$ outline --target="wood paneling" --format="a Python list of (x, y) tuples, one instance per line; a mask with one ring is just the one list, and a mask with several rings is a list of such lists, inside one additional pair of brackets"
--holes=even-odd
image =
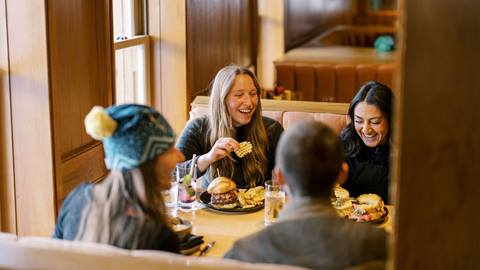
[[(110, 0), (87, 0), (68, 1), (52, 0), (6, 0), (6, 23), (7, 27), (9, 68), (8, 77), (10, 84), (11, 131), (12, 136), (10, 142), (13, 150), (14, 188), (8, 187), (15, 197), (16, 204), (9, 202), (8, 207), (16, 207), (17, 231), (19, 235), (51, 235), (55, 222), (56, 212), (65, 196), (80, 182), (86, 180), (97, 180), (105, 174), (102, 151), (99, 143), (94, 141), (84, 133), (83, 119), (93, 105), (109, 106), (113, 99), (112, 48)], [(2, 119), (8, 119), (8, 115), (4, 114), (2, 106)], [(9, 139), (0, 138), (3, 143)], [(12, 179), (11, 175), (7, 175), (7, 180)], [(2, 152), (2, 165), (5, 156)], [(2, 105), (8, 102), (2, 99)], [(0, 134), (9, 134), (3, 130)], [(3, 43), (1, 51), (4, 55)]]
[(287, 51), (300, 45), (322, 32), (338, 24), (351, 24), (353, 20), (353, 17), (357, 11), (356, 0), (338, 0), (334, 1), (326, 0), (284, 0), (285, 10), (285, 16), (284, 20), (285, 30), (285, 50)]
[(401, 44), (404, 49), (402, 62), (403, 84), (401, 88), (401, 100), (398, 104), (395, 140), (398, 147), (398, 155), (394, 161), (394, 182), (398, 183), (395, 196), (396, 212), (394, 247), (391, 251), (394, 269), (478, 269), (478, 256), (480, 233), (480, 217), (478, 213), (478, 197), (480, 193), (480, 121), (478, 107), (480, 100), (480, 82), (478, 74), (478, 67), (480, 60), (480, 38), (479, 34), (480, 20), (478, 13), (480, 6), (480, 1), (423, 0), (425, 1), (410, 1), (401, 8), (405, 17), (401, 22), (406, 34)]
[(50, 101), (47, 48), (46, 39), (46, 17), (45, 2), (41, 0), (6, 0), (10, 77), (13, 146), (14, 154), (15, 193), (17, 216), (17, 232), (21, 235), (28, 235), (32, 234), (47, 235), (51, 234), (55, 222), (53, 162)]
[(229, 64), (237, 64), (245, 66), (256, 66), (257, 38), (257, 5), (256, 0), (241, 0), (219, 1), (187, 0), (187, 64), (187, 102), (190, 103), (196, 95), (203, 94), (208, 94), (209, 85), (218, 70)]
[[(61, 178), (62, 180), (62, 190), (57, 192), (66, 195), (76, 187), (81, 179), (93, 182), (96, 182), (104, 177), (106, 170), (104, 163), (103, 147), (101, 143), (97, 143), (92, 147), (66, 160), (62, 160)], [(63, 197), (57, 195), (57, 205), (62, 205)]]
[(14, 177), (12, 129), (11, 124), (11, 112), (9, 74), (7, 29), (6, 18), (5, 0), (0, 0), (0, 231), (5, 232), (16, 232), (15, 203)]
[[(73, 0), (69, 1), (57, 0), (48, 0), (48, 14), (49, 30), (48, 34), (52, 101), (52, 118), (54, 127), (56, 188), (57, 206), (60, 207), (63, 199), (72, 188), (82, 181), (95, 180), (106, 174), (101, 151), (95, 150), (98, 143), (86, 134), (83, 120), (85, 116), (94, 105), (100, 105), (106, 107), (112, 104), (112, 41), (110, 15), (110, 0)], [(100, 163), (96, 166), (88, 168), (94, 160)], [(71, 165), (72, 161), (76, 162), (75, 166)], [(89, 155), (89, 159), (83, 158)]]

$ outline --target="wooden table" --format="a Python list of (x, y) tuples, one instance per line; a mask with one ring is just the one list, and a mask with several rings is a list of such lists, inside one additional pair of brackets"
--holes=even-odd
[[(183, 219), (189, 220), (193, 226), (192, 233), (198, 235), (203, 235), (204, 237), (205, 244), (215, 240), (216, 244), (211, 248), (207, 254), (207, 256), (214, 257), (222, 257), (226, 251), (230, 249), (235, 241), (250, 234), (254, 233), (264, 228), (263, 219), (264, 221), (264, 211), (262, 210), (253, 213), (239, 214), (222, 214), (210, 211), (206, 209), (200, 209), (189, 212), (178, 211), (178, 216)], [(389, 214), (384, 222), (378, 225), (379, 226), (384, 228), (387, 232), (391, 232), (392, 228), (392, 223), (391, 219), (394, 210), (392, 206), (387, 206)], [(194, 255), (198, 255), (197, 251)]]

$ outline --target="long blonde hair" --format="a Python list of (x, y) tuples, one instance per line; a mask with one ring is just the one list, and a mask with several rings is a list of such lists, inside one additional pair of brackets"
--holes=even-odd
[[(162, 224), (168, 227), (169, 226), (166, 221), (165, 206), (159, 186), (159, 181), (154, 171), (154, 160), (146, 163), (138, 168), (125, 171), (112, 171), (108, 175), (102, 182), (93, 186), (91, 200), (84, 208), (78, 231), (75, 240), (109, 244), (124, 248), (131, 249), (148, 248), (149, 239), (149, 233), (147, 227), (151, 227), (151, 224)], [(134, 218), (135, 222), (129, 222), (130, 218)]]
[[(223, 67), (216, 75), (212, 85), (209, 106), (209, 127), (207, 139), (207, 145), (211, 148), (220, 137), (231, 137), (236, 139), (236, 130), (226, 104), (226, 98), (232, 87), (236, 76), (243, 74), (247, 75), (251, 77), (257, 91), (258, 103), (250, 123), (245, 126), (245, 139), (253, 144), (252, 154), (247, 155), (242, 158), (242, 168), (245, 180), (252, 187), (257, 185), (257, 183), (264, 181), (264, 173), (267, 168), (266, 148), (268, 141), (266, 130), (263, 122), (262, 115), (261, 98), (260, 100), (261, 89), (255, 76), (249, 69), (235, 65)], [(234, 160), (230, 158), (223, 158), (214, 163), (210, 167), (210, 175), (213, 176), (218, 169), (223, 176), (232, 177), (234, 173)]]

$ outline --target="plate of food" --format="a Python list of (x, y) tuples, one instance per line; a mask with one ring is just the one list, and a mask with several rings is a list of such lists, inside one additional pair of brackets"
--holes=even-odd
[(332, 205), (340, 216), (356, 222), (369, 223), (380, 223), (384, 221), (388, 215), (388, 211), (381, 197), (376, 194), (363, 194), (356, 198), (351, 198), (347, 190), (337, 185), (334, 187), (332, 199)]
[(370, 193), (371, 194), (363, 194), (356, 198), (356, 200), (352, 201), (353, 209), (352, 213), (348, 214), (348, 219), (358, 222), (375, 223), (380, 223), (384, 221), (388, 215), (388, 210), (384, 205), (383, 201), (379, 195)]
[(200, 201), (205, 205), (207, 209), (217, 212), (224, 213), (246, 213), (255, 212), (262, 209), (264, 206), (264, 198), (265, 192), (264, 187), (261, 186), (248, 189), (237, 189), (236, 183), (226, 177), (216, 177), (210, 184), (207, 190), (200, 195)]

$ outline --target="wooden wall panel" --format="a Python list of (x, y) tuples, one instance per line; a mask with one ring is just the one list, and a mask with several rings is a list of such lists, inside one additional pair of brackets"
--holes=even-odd
[(245, 66), (256, 66), (257, 37), (257, 7), (256, 0), (209, 1), (197, 0), (187, 0), (187, 7), (187, 94), (187, 103), (189, 104), (196, 95), (207, 94), (209, 85), (218, 70), (227, 65), (233, 63)]
[(356, 0), (337, 0), (333, 1), (329, 0), (284, 0), (285, 10), (285, 16), (284, 20), (285, 30), (285, 50), (287, 51), (296, 47), (304, 43), (315, 36), (333, 26), (339, 24), (351, 24), (354, 16), (357, 11)]
[(13, 146), (14, 154), (15, 194), (17, 214), (17, 231), (19, 235), (51, 235), (55, 220), (53, 158), (52, 143), (50, 99), (46, 35), (47, 35), (45, 2), (41, 0), (6, 0), (7, 11), (8, 39), (10, 70), (11, 101)]
[(394, 160), (394, 182), (398, 183), (395, 199), (396, 205), (395, 240), (392, 252), (394, 269), (477, 269), (480, 233), (480, 217), (478, 213), (478, 196), (480, 192), (480, 119), (478, 109), (480, 101), (480, 82), (478, 74), (478, 64), (480, 60), (480, 34), (479, 1), (423, 0), (425, 1), (408, 1), (402, 8), (405, 17), (402, 21), (402, 29), (407, 33), (401, 44), (404, 48), (402, 62), (403, 85), (401, 89), (401, 101), (397, 110), (396, 138), (399, 154), (398, 158)]
[[(81, 181), (95, 180), (105, 175), (106, 170), (103, 164), (103, 152), (94, 150), (99, 143), (86, 134), (84, 126), (84, 117), (94, 105), (100, 105), (106, 107), (112, 104), (113, 97), (112, 74), (112, 41), (110, 15), (110, 0), (73, 0), (69, 1), (57, 0), (49, 0), (48, 5), (50, 73), (52, 94), (52, 108), (54, 131), (55, 152), (56, 191), (58, 207), (65, 196)], [(99, 161), (96, 169), (86, 169), (92, 160)], [(72, 161), (78, 163), (72, 167)], [(83, 157), (89, 156), (90, 160)]]
[(6, 17), (5, 0), (0, 0), (0, 231), (5, 232), (16, 232), (15, 203), (14, 176), (12, 135), (11, 116), (10, 88), (9, 79), (8, 46)]
[[(104, 161), (103, 145), (101, 143), (97, 143), (92, 147), (68, 159), (62, 161), (62, 168), (61, 170), (62, 174), (60, 177), (62, 180), (62, 191), (64, 195), (66, 195), (77, 186), (80, 180), (87, 180), (91, 182), (96, 182), (103, 178), (106, 172)], [(61, 196), (57, 196), (57, 205), (60, 206), (64, 198)]]

